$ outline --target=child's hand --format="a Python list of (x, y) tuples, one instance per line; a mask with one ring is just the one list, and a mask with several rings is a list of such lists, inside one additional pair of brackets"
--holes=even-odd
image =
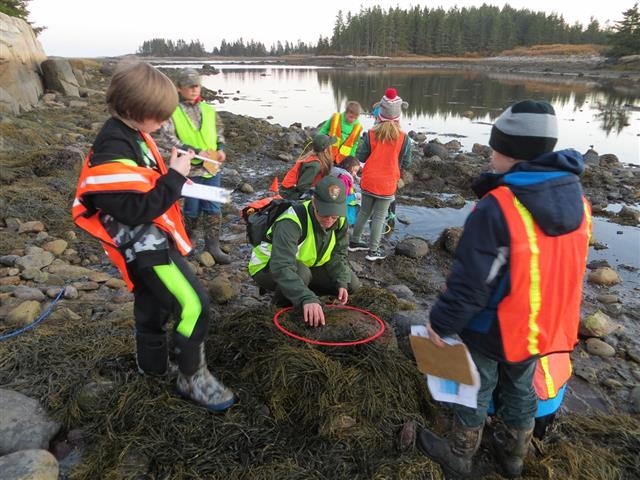
[(189, 149), (187, 153), (179, 156), (176, 148), (174, 147), (171, 152), (170, 163), (170, 167), (185, 177), (188, 176), (191, 166), (191, 159), (194, 159), (195, 153), (193, 150)]

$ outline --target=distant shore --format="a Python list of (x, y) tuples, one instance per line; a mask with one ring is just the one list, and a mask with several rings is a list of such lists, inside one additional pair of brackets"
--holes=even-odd
[(197, 63), (204, 62), (230, 62), (272, 65), (308, 65), (349, 69), (463, 69), (481, 71), (490, 74), (506, 74), (525, 77), (544, 78), (549, 81), (560, 80), (588, 81), (623, 89), (632, 95), (640, 95), (640, 54), (623, 62), (614, 62), (603, 56), (588, 54), (590, 55), (517, 55), (486, 57), (437, 57), (415, 56), (392, 57), (372, 56), (294, 55), (274, 57), (143, 57), (144, 60), (154, 64), (169, 62)]

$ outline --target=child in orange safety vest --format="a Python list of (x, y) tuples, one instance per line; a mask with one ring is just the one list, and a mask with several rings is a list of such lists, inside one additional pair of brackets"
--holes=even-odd
[(168, 345), (166, 327), (170, 316), (174, 313), (173, 338), (178, 369), (177, 390), (183, 398), (214, 411), (224, 411), (235, 403), (235, 395), (208, 371), (204, 350), (204, 344), (210, 323), (209, 296), (184, 257), (193, 248), (186, 233), (178, 201), (190, 170), (193, 150), (179, 157), (176, 148), (172, 149), (168, 169), (151, 136), (172, 113), (178, 104), (178, 96), (171, 80), (149, 64), (138, 62), (123, 62), (117, 67), (106, 93), (106, 101), (112, 116), (105, 122), (83, 164), (72, 209), (73, 218), (76, 224), (100, 241), (112, 262), (117, 266), (134, 297), (136, 357), (139, 373), (164, 376), (168, 370)]

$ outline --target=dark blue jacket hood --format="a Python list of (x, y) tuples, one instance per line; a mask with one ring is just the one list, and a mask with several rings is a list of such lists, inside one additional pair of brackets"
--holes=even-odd
[(511, 170), (503, 174), (487, 173), (482, 175), (472, 187), (477, 196), (482, 197), (495, 188), (502, 185), (508, 186), (519, 200), (528, 210), (546, 235), (556, 236), (568, 233), (578, 228), (582, 221), (584, 213), (582, 198), (583, 193), (579, 178), (584, 169), (584, 160), (580, 153), (572, 149), (567, 149), (546, 154), (531, 161), (525, 161), (515, 164)]

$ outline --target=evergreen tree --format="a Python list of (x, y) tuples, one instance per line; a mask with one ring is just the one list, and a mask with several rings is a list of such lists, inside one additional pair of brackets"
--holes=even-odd
[(640, 13), (638, 9), (638, 3), (635, 3), (633, 7), (623, 13), (624, 18), (620, 21), (615, 22), (613, 30), (609, 37), (611, 48), (608, 52), (609, 56), (617, 58), (628, 55), (637, 54), (640, 52)]
[(16, 17), (21, 19), (27, 22), (31, 26), (36, 36), (37, 35), (47, 28), (45, 27), (34, 27), (33, 23), (28, 21), (29, 12), (27, 7), (27, 3), (31, 0), (0, 0), (0, 12), (12, 17)]

